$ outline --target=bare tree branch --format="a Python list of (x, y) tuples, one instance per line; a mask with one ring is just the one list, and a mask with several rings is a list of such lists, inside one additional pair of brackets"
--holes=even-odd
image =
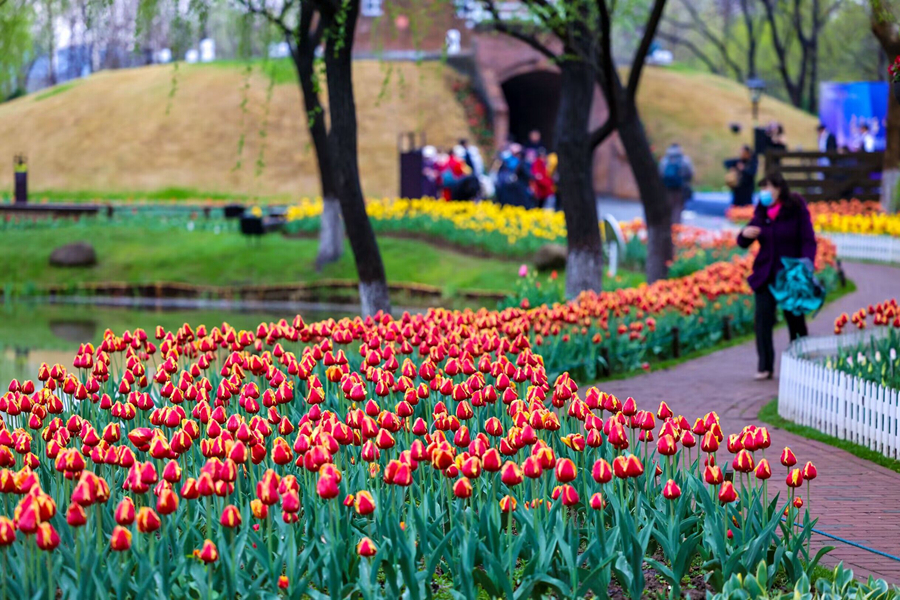
[(510, 27), (502, 21), (497, 10), (494, 0), (485, 0), (485, 4), (494, 19), (491, 25), (494, 29), (509, 36), (521, 41), (551, 60), (555, 61), (559, 57), (534, 36), (525, 33), (516, 28)]
[(647, 22), (641, 41), (633, 59), (628, 81), (627, 90), (628, 97), (633, 100), (635, 98), (641, 75), (651, 45), (654, 39), (662, 17), (666, 2), (666, 0), (655, 0), (652, 10)]
[(681, 37), (676, 34), (662, 31), (657, 34), (659, 38), (674, 45), (681, 46), (685, 48), (700, 60), (706, 66), (710, 73), (716, 74), (720, 74), (720, 70), (710, 57), (706, 54), (695, 44), (689, 40)]
[(590, 141), (591, 148), (594, 149), (601, 145), (616, 129), (616, 124), (611, 115), (604, 123), (604, 124), (591, 132)]

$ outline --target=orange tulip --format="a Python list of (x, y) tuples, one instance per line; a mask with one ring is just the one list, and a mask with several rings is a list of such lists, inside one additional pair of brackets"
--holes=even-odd
[(160, 518), (152, 508), (148, 507), (141, 507), (138, 512), (136, 520), (139, 532), (144, 533), (151, 533), (157, 531), (161, 526), (161, 522)]

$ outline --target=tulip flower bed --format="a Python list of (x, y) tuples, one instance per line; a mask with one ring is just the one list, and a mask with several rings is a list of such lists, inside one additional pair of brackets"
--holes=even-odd
[[(855, 199), (830, 202), (818, 202), (808, 204), (815, 230), (819, 232), (860, 234), (867, 235), (884, 235), (900, 237), (900, 215), (886, 215), (880, 203), (875, 201), (860, 201)], [(754, 206), (743, 207), (730, 207), (727, 211), (727, 217), (733, 222), (746, 224), (753, 216)]]
[[(754, 319), (753, 314), (752, 292), (745, 281), (752, 268), (753, 254), (743, 254), (713, 264), (689, 275), (631, 288), (584, 294), (569, 303), (545, 304), (532, 308), (529, 293), (519, 291), (519, 308), (508, 308), (499, 313), (501, 328), (511, 334), (528, 333), (536, 346), (540, 347), (546, 368), (552, 379), (565, 370), (591, 382), (599, 376), (652, 368), (653, 363), (710, 347), (723, 340), (752, 331)], [(820, 238), (815, 267), (827, 289), (835, 289), (837, 284), (833, 243)], [(552, 276), (536, 294), (542, 301), (551, 289), (559, 290), (559, 284)]]
[(826, 361), (826, 367), (845, 372), (866, 381), (870, 381), (886, 387), (900, 390), (900, 358), (897, 353), (900, 349), (900, 312), (896, 299), (892, 299), (879, 304), (862, 308), (851, 316), (844, 313), (835, 320), (835, 334), (841, 335), (849, 324), (855, 325), (857, 330), (864, 330), (868, 327), (867, 320), (871, 315), (873, 325), (876, 329), (876, 334), (857, 344), (840, 347), (837, 356)]
[[(448, 202), (427, 198), (413, 200), (399, 199), (372, 199), (367, 204), (367, 210), (376, 232), (419, 236), (442, 240), (459, 247), (472, 248), (494, 255), (518, 258), (529, 258), (542, 246), (548, 243), (566, 244), (565, 218), (562, 212), (498, 205), (491, 202)], [(678, 253), (673, 268), (676, 275), (686, 274), (718, 260), (727, 259), (737, 249), (732, 233), (713, 233), (697, 227), (676, 225), (674, 231), (675, 243)], [(318, 231), (322, 205), (321, 200), (304, 200), (288, 209), (286, 230), (290, 233), (312, 233)], [(625, 260), (641, 266), (646, 257), (645, 226), (640, 218), (619, 224), (628, 244)]]
[(652, 397), (652, 411), (592, 388), (582, 391), (567, 373), (549, 379), (540, 350), (518, 326), (519, 314), (433, 311), (429, 314), (306, 323), (301, 318), (260, 325), (255, 332), (205, 326), (105, 334), (99, 346), (81, 345), (70, 367), (43, 364), (34, 380), (12, 381), (0, 399), (0, 557), (2, 598), (100, 598), (107, 597), (216, 598), (291, 597), (430, 598), (449, 587), (458, 597), (607, 597), (612, 583), (629, 598), (640, 598), (655, 576), (667, 582), (669, 598), (681, 598), (682, 578), (704, 572), (713, 592), (741, 582), (736, 576), (768, 574), (766, 590), (780, 573), (790, 589), (810, 575), (826, 549), (810, 553), (813, 464), (774, 448), (767, 429), (750, 426), (728, 435), (714, 412), (689, 421)]

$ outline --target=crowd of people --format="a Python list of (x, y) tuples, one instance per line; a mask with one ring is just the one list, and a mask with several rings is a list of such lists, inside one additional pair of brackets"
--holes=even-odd
[(432, 146), (427, 146), (422, 149), (423, 163), (424, 194), (450, 201), (473, 200), (493, 197), (498, 204), (536, 208), (556, 209), (556, 174), (557, 158), (555, 153), (548, 152), (542, 141), (540, 131), (534, 130), (523, 145), (510, 140), (501, 149), (487, 171), (480, 150), (463, 138), (448, 152)]

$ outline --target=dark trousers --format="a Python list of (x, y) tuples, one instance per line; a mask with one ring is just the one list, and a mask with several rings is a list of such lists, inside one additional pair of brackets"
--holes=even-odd
[[(773, 339), (773, 329), (776, 322), (776, 314), (777, 304), (768, 286), (766, 285), (755, 293), (755, 328), (758, 357), (758, 372), (773, 372), (775, 357)], [(808, 334), (807, 326), (803, 315), (798, 316), (788, 311), (783, 312), (787, 324), (791, 341)]]

